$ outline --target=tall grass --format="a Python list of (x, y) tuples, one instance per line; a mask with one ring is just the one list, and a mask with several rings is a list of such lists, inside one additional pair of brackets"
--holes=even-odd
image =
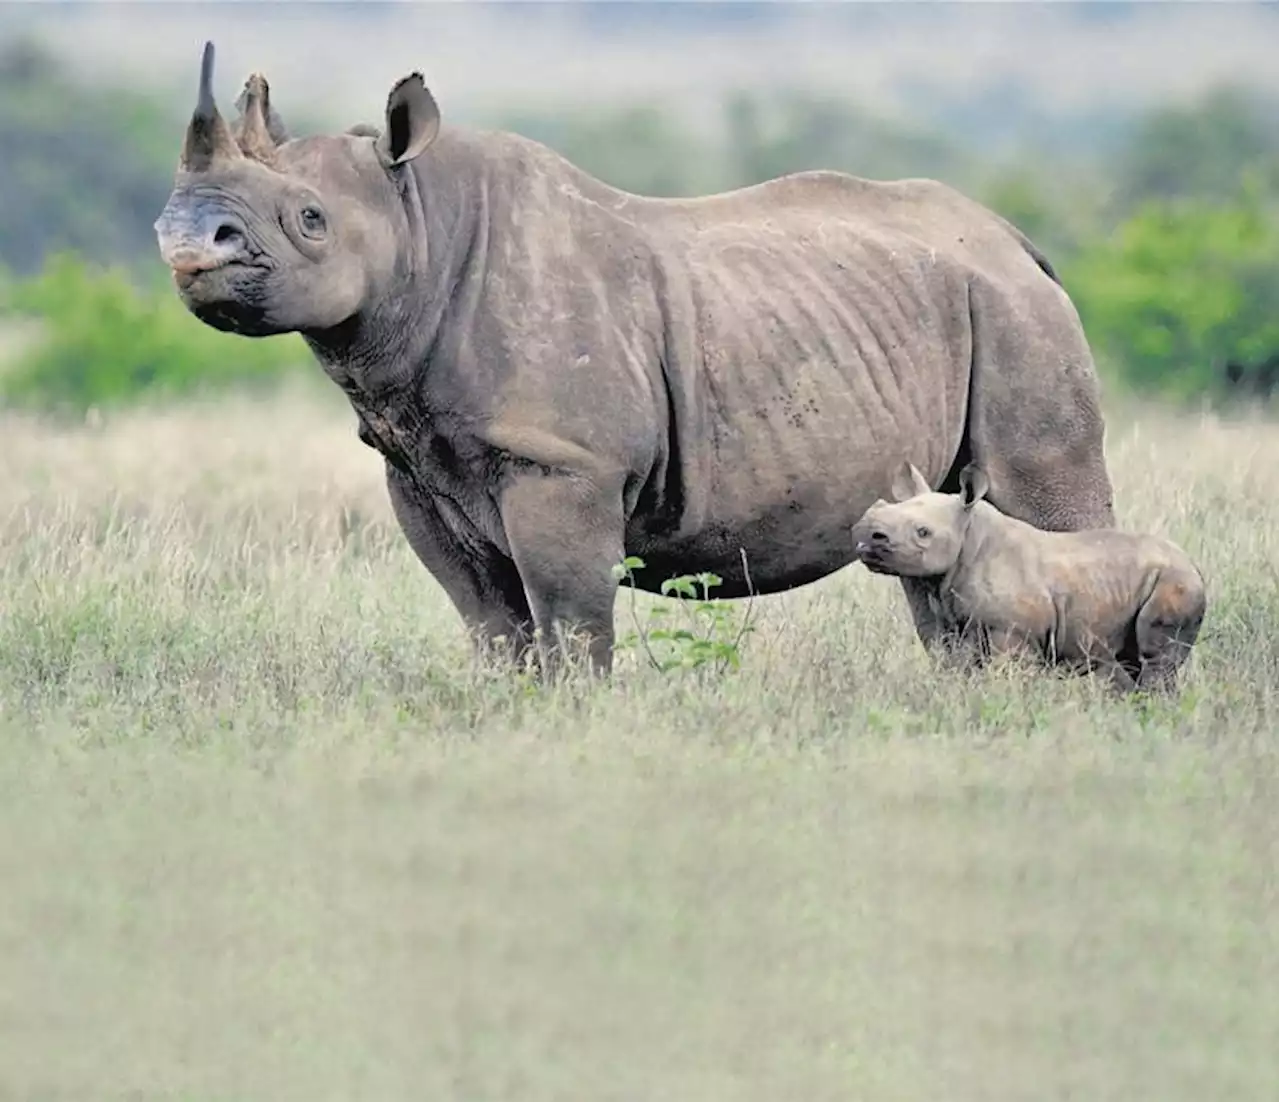
[(0, 807), (0, 1097), (246, 1099), (717, 1099), (1272, 1098), (1276, 1091), (1276, 923), (1278, 452), (1275, 421), (1113, 417), (1109, 446), (1122, 526), (1167, 534), (1204, 566), (1211, 608), (1181, 696), (1163, 704), (1113, 700), (1097, 685), (1007, 669), (976, 677), (937, 672), (917, 647), (897, 584), (855, 568), (758, 606), (739, 672), (663, 677), (625, 654), (612, 685), (542, 689), (471, 661), (457, 616), (394, 527), (376, 455), (356, 442), (351, 415), (303, 390), (57, 426), (8, 414), (0, 422)]

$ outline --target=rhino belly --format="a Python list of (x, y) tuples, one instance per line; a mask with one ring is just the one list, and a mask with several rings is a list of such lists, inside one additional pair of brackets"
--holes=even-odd
[(676, 428), (688, 506), (676, 531), (636, 533), (628, 549), (646, 559), (648, 581), (696, 570), (712, 570), (724, 577), (724, 596), (747, 591), (740, 557), (745, 551), (755, 591), (778, 591), (816, 580), (852, 561), (851, 526), (877, 497), (887, 495), (892, 468), (908, 457), (930, 478), (941, 481), (954, 461), (964, 428), (968, 374), (967, 313), (951, 308), (952, 289), (943, 274), (910, 253), (902, 254), (878, 242), (854, 240), (842, 252), (820, 251), (785, 241), (768, 248), (742, 246), (726, 251), (696, 286), (696, 337), (702, 416)]

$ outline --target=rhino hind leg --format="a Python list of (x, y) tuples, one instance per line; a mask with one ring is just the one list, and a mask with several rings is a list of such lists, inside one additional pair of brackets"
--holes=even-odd
[(941, 488), (956, 490), (960, 470), (971, 458), (982, 464), (990, 481), (989, 498), (1000, 510), (1044, 530), (1066, 531), (1114, 527), (1112, 488), (1104, 456), (1104, 427), (1096, 369), (1080, 323), (1064, 291), (1048, 277), (1036, 275), (1031, 282), (1005, 288), (975, 277), (969, 286), (972, 350), (967, 431), (960, 452)]
[(1118, 651), (1112, 639), (1101, 637), (1075, 615), (1075, 602), (1070, 591), (1053, 594), (1054, 624), (1042, 647), (1045, 662), (1078, 676), (1093, 675), (1104, 678), (1117, 693), (1126, 694), (1136, 690), (1139, 664), (1129, 641), (1123, 641)]
[(1096, 641), (1083, 650), (1084, 658), (1081, 668), (1105, 679), (1117, 693), (1124, 694), (1135, 692), (1139, 687), (1138, 677), (1140, 672), (1140, 667), (1132, 661), (1128, 654), (1114, 652), (1109, 645), (1102, 641)]
[(1185, 570), (1162, 570), (1149, 596), (1140, 608), (1135, 621), (1135, 633), (1140, 670), (1137, 680), (1138, 689), (1171, 692), (1175, 689), (1179, 670), (1185, 664), (1198, 637), (1206, 611), (1204, 587), (1199, 576)]

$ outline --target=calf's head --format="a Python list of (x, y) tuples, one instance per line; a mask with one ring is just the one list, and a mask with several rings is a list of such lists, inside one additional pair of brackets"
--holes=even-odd
[(891, 486), (892, 503), (879, 499), (865, 512), (852, 529), (855, 557), (874, 572), (909, 577), (929, 577), (943, 575), (954, 565), (960, 555), (973, 506), (987, 494), (988, 480), (984, 472), (973, 464), (967, 465), (960, 474), (960, 494), (935, 493), (911, 462), (904, 462), (893, 478)]
[(317, 332), (335, 327), (357, 314), (395, 276), (398, 242), (407, 234), (406, 219), (395, 176), (432, 143), (441, 125), (438, 108), (417, 72), (395, 84), (387, 101), (385, 129), (354, 127), (345, 134), (291, 140), (271, 103), (267, 80), (257, 73), (249, 78), (237, 103), (239, 117), (230, 125), (219, 113), (212, 91), (214, 48), (205, 43), (197, 102), (186, 134), (172, 192), (155, 225), (160, 254), (171, 269), (182, 301), (200, 320), (216, 328), (256, 337), (292, 331)]

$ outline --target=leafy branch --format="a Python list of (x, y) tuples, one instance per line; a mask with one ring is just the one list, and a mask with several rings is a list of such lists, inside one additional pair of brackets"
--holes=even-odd
[(634, 630), (617, 642), (616, 648), (640, 647), (653, 668), (662, 673), (678, 669), (696, 669), (709, 666), (718, 674), (740, 667), (742, 641), (754, 628), (751, 623), (755, 596), (745, 553), (740, 549), (749, 598), (740, 624), (734, 625), (733, 615), (725, 603), (711, 597), (711, 591), (723, 583), (723, 578), (709, 571), (664, 579), (660, 587), (661, 596), (674, 598), (675, 607), (651, 607), (642, 623), (637, 606), (635, 572), (645, 567), (644, 560), (630, 555), (613, 567), (613, 576), (620, 581), (626, 581), (631, 591), (630, 612)]

